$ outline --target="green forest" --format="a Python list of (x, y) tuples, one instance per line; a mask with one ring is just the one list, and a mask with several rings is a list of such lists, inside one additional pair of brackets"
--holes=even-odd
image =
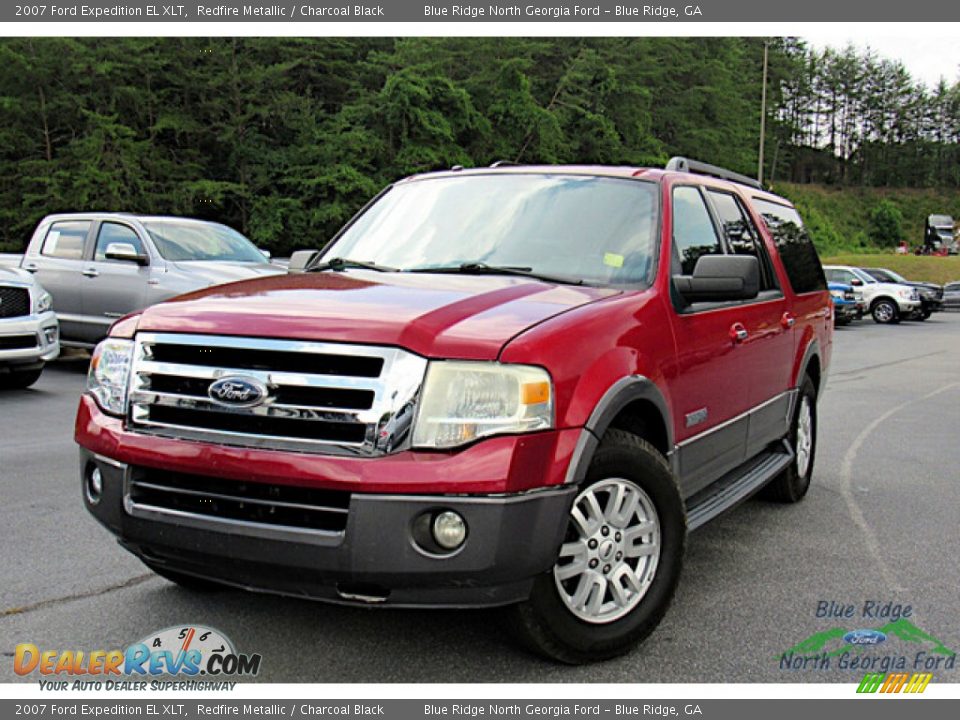
[[(40, 217), (54, 211), (101, 210), (188, 215), (227, 222), (277, 254), (321, 245), (384, 184), (407, 174), (459, 165), (478, 166), (501, 160), (523, 163), (592, 163), (660, 166), (672, 155), (689, 156), (752, 175), (757, 173), (764, 45), (770, 46), (764, 175), (768, 183), (812, 208), (816, 240), (832, 248), (892, 244), (896, 232), (873, 233), (869, 219), (901, 201), (889, 188), (931, 189), (960, 216), (960, 85), (944, 83), (931, 90), (913, 80), (902, 65), (853, 49), (817, 52), (792, 38), (10, 38), (0, 40), (0, 250), (20, 250)], [(803, 193), (806, 183), (857, 191), (865, 224), (848, 233), (817, 200), (829, 193)], [(902, 216), (904, 235), (917, 222)]]

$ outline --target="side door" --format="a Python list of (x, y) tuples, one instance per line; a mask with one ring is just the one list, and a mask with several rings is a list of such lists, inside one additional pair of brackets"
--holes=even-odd
[[(775, 244), (792, 296), (793, 312), (796, 318), (794, 330), (794, 348), (791, 360), (791, 372), (793, 363), (814, 339), (818, 340), (824, 364), (828, 363), (832, 351), (833, 307), (827, 289), (827, 279), (812, 241), (798, 213), (794, 208), (765, 199), (753, 198), (751, 204), (758, 212)], [(859, 278), (847, 269), (832, 269), (829, 274), (838, 281), (853, 284), (851, 280)], [(871, 283), (864, 282), (861, 286), (867, 299)]]
[(99, 222), (94, 231), (95, 238), (91, 259), (84, 264), (81, 286), (81, 307), (88, 325), (87, 332), (90, 343), (105, 337), (111, 324), (121, 317), (144, 306), (151, 269), (149, 261), (144, 265), (128, 260), (111, 259), (106, 257), (108, 246), (119, 244), (130, 245), (141, 255), (148, 255), (147, 246), (134, 227), (122, 221), (106, 220)]
[(88, 220), (64, 220), (52, 222), (47, 228), (40, 230), (42, 237), (37, 248), (30, 251), (23, 259), (22, 267), (36, 275), (42, 286), (53, 296), (53, 308), (59, 318), (61, 329), (61, 337), (65, 344), (72, 342), (83, 342), (85, 324), (81, 308), (81, 286), (79, 282), (82, 278), (83, 260), (92, 221)]
[(736, 356), (737, 370), (743, 380), (742, 386), (749, 406), (750, 417), (747, 436), (746, 458), (753, 457), (771, 443), (784, 436), (789, 428), (787, 420), (789, 414), (792, 362), (795, 341), (794, 336), (796, 321), (791, 302), (786, 296), (760, 232), (741, 198), (732, 192), (708, 187), (705, 193), (714, 211), (722, 232), (729, 253), (757, 257), (761, 273), (759, 294), (756, 299), (740, 303), (737, 309), (738, 322), (745, 332)]
[[(675, 405), (674, 434), (678, 447), (679, 474), (684, 496), (688, 497), (745, 460), (748, 429), (747, 412), (751, 405), (748, 387), (750, 380), (740, 369), (744, 346), (731, 334), (744, 317), (739, 304), (719, 303), (700, 303), (686, 304), (676, 291), (671, 279), (671, 321), (677, 352), (676, 374), (667, 382)], [(671, 216), (671, 276), (691, 275), (700, 256), (713, 254), (724, 254), (725, 247), (701, 189), (694, 185), (675, 185), (670, 189)]]

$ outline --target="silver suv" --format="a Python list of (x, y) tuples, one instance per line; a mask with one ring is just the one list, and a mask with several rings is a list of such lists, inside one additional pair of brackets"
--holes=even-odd
[(0, 267), (0, 388), (24, 388), (30, 386), (40, 377), (45, 363), (57, 357), (60, 351), (58, 321), (52, 309), (52, 298), (30, 273), (16, 269)]

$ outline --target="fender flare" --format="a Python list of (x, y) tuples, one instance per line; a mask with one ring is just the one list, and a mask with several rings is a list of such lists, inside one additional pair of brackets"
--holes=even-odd
[(673, 441), (673, 429), (669, 408), (663, 394), (652, 380), (642, 375), (632, 375), (616, 381), (604, 394), (591, 413), (574, 449), (565, 478), (565, 484), (579, 484), (584, 480), (589, 465), (603, 435), (621, 410), (634, 401), (645, 400), (652, 403), (660, 414), (666, 429), (667, 445), (671, 450), (668, 454), (668, 461), (672, 455)]
[[(806, 374), (811, 361), (815, 358), (819, 364), (821, 353), (818, 339), (814, 338), (808, 343), (803, 356), (798, 366), (798, 370), (794, 382), (794, 387), (799, 388), (802, 379)], [(826, 380), (824, 370), (821, 362), (820, 371), (820, 378), (817, 390), (818, 396), (820, 395)]]

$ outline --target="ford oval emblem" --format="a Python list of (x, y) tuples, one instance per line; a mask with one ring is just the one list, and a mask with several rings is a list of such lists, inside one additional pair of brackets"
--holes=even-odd
[(885, 641), (887, 638), (886, 634), (877, 630), (869, 629), (859, 629), (847, 633), (842, 637), (846, 643), (853, 645), (877, 645)]
[(267, 386), (257, 379), (237, 376), (227, 376), (214, 381), (208, 388), (208, 395), (215, 403), (231, 407), (254, 407), (264, 402), (268, 394)]

